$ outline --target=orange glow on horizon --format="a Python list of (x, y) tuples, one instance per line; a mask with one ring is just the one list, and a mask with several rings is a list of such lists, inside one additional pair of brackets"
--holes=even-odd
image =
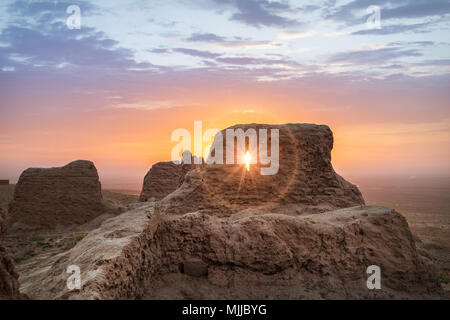
[[(301, 108), (294, 99), (289, 100), (242, 96), (226, 99), (211, 93), (211, 97), (198, 97), (204, 106), (177, 107), (157, 110), (115, 109), (107, 108), (81, 113), (39, 115), (39, 122), (34, 114), (19, 113), (11, 120), (5, 117), (0, 119), (2, 130), (0, 134), (0, 176), (16, 181), (21, 172), (28, 167), (45, 167), (60, 166), (78, 159), (92, 160), (98, 168), (101, 180), (129, 178), (141, 184), (141, 179), (153, 164), (160, 161), (170, 161), (172, 148), (176, 144), (170, 140), (172, 131), (178, 128), (186, 128), (194, 138), (193, 121), (203, 120), (203, 132), (210, 129), (222, 130), (232, 125), (250, 123), (282, 124), (287, 123), (313, 123), (329, 125), (334, 134), (334, 147), (332, 151), (332, 163), (337, 171), (345, 176), (349, 174), (366, 174), (401, 172), (410, 173), (448, 171), (450, 119), (441, 119), (426, 123), (412, 123), (374, 121), (372, 114), (369, 121), (365, 118), (370, 115), (363, 114), (353, 118), (346, 113), (340, 113), (330, 109), (314, 108), (306, 93)], [(203, 150), (208, 150), (212, 141), (203, 141)]]

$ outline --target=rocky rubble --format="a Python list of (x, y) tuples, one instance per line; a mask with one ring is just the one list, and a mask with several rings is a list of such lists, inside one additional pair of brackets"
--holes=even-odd
[(6, 231), (5, 218), (2, 210), (0, 207), (0, 300), (7, 299), (22, 299), (26, 298), (25, 295), (21, 294), (19, 290), (19, 282), (18, 280), (19, 276), (16, 271), (13, 260), (10, 258), (2, 244)]

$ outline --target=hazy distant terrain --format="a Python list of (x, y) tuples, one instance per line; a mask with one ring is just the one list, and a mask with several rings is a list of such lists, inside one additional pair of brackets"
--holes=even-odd
[(405, 216), (413, 233), (421, 242), (417, 244), (419, 248), (425, 249), (436, 261), (441, 271), (441, 277), (444, 284), (448, 289), (448, 284), (450, 276), (450, 179), (446, 177), (424, 178), (387, 178), (380, 177), (376, 178), (354, 178), (349, 180), (357, 184), (364, 197), (367, 204), (374, 204), (387, 206), (395, 209)]

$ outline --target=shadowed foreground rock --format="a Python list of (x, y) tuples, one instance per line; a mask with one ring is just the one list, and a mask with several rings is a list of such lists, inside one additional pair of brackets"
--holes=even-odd
[[(267, 213), (260, 215), (249, 215), (238, 218), (220, 218), (195, 212), (176, 217), (163, 217), (159, 231), (162, 265), (169, 268), (150, 282), (147, 298), (154, 299), (166, 298), (187, 299), (342, 299), (379, 298), (383, 299), (424, 298), (435, 298), (440, 296), (440, 288), (436, 270), (429, 260), (419, 255), (405, 219), (401, 215), (389, 208), (360, 206), (325, 213), (297, 216)], [(177, 272), (176, 266), (190, 257), (196, 257), (209, 265), (207, 277), (197, 280)], [(366, 270), (369, 265), (379, 265), (382, 275), (382, 290), (368, 290), (366, 283), (368, 277)]]
[(23, 231), (48, 230), (75, 225), (81, 225), (108, 211), (102, 201), (101, 186), (96, 168), (91, 161), (79, 160), (62, 167), (48, 168), (29, 168), (22, 173), (15, 188), (14, 197), (9, 207), (8, 222), (9, 231), (13, 233)]
[(0, 209), (0, 300), (9, 299), (24, 299), (27, 297), (19, 292), (19, 286), (18, 275), (15, 269), (14, 262), (8, 255), (3, 245), (3, 240), (6, 233), (6, 229), (5, 218), (1, 208)]

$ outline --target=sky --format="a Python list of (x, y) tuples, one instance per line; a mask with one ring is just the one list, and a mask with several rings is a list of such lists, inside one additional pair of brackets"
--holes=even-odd
[[(77, 159), (94, 160), (104, 185), (122, 182), (139, 184), (153, 163), (170, 160), (171, 149), (177, 144), (170, 139), (174, 129), (185, 128), (193, 133), (194, 120), (202, 121), (204, 130), (212, 128), (221, 129), (237, 123), (313, 123), (330, 125), (336, 139), (331, 159), (337, 172), (347, 176), (361, 175), (450, 176), (450, 0), (350, 0), (280, 1), (258, 0), (38, 1), (4, 1), (0, 2), (0, 179), (16, 180), (25, 168), (60, 166)], [(67, 9), (74, 4), (80, 11), (79, 28), (74, 24), (76, 11)]]

